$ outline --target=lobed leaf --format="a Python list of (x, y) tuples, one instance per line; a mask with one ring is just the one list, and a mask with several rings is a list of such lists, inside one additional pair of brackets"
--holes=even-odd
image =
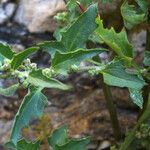
[(15, 53), (16, 52), (12, 51), (12, 48), (11, 50), (10, 46), (2, 44), (1, 42), (0, 45), (0, 61), (1, 61), (5, 58), (9, 59), (13, 59), (12, 58)]
[(78, 139), (72, 139), (70, 140), (68, 136), (68, 133), (67, 126), (63, 126), (55, 130), (54, 131), (50, 137), (48, 139), (49, 145), (55, 150), (84, 150), (86, 149), (86, 145), (89, 144), (90, 140), (89, 138), (85, 138), (77, 140)]
[(102, 72), (104, 78), (104, 82), (109, 85), (121, 87), (125, 87), (138, 90), (141, 90), (145, 84), (145, 82), (141, 77), (140, 79), (137, 75), (128, 73), (125, 70), (125, 69), (120, 61), (115, 61), (110, 64), (108, 65), (107, 66)]
[(146, 13), (147, 13), (149, 5), (149, 4), (148, 0), (135, 0), (140, 7), (143, 12)]
[(109, 29), (105, 29), (103, 25), (103, 21), (98, 17), (96, 20), (96, 21), (98, 25), (98, 29), (97, 27), (96, 33), (112, 50), (119, 56), (122, 58), (124, 58), (130, 60), (133, 56), (133, 47), (129, 42), (127, 38), (127, 36), (125, 30), (123, 30), (119, 33), (116, 33), (114, 29), (113, 28)]
[(61, 28), (57, 28), (53, 34), (53, 35), (58, 42), (61, 42), (62, 38), (62, 34), (67, 31), (67, 30), (70, 26), (69, 22), (68, 24), (65, 24), (67, 25)]
[(33, 85), (37, 87), (46, 88), (55, 88), (65, 90), (67, 90), (71, 87), (69, 86), (68, 86), (57, 80), (53, 78), (49, 78), (45, 76), (42, 74), (42, 70), (35, 70), (37, 71), (32, 71), (29, 75), (29, 77), (27, 79), (28, 82)]
[(43, 114), (43, 110), (45, 106), (47, 103), (47, 98), (41, 93), (40, 89), (35, 89), (37, 90), (33, 90), (29, 91), (27, 95), (25, 96), (21, 105), (18, 112), (17, 113), (15, 118), (11, 135), (11, 142), (15, 145), (17, 145), (17, 142), (20, 137), (20, 133), (22, 128), (28, 125), (31, 119), (39, 117)]
[(133, 103), (134, 103), (142, 109), (143, 107), (143, 99), (141, 90), (129, 89), (130, 95), (131, 99), (132, 97)]
[(16, 53), (12, 59), (11, 64), (11, 68), (15, 70), (16, 69), (21, 65), (24, 60), (25, 59), (31, 54), (35, 52), (40, 48), (38, 47), (33, 47), (26, 49), (23, 51), (17, 54)]
[(87, 59), (89, 59), (96, 55), (97, 55), (107, 50), (105, 49), (87, 49), (89, 50), (81, 49), (77, 49), (77, 50), (72, 52), (62, 53), (58, 51), (56, 53), (52, 61), (52, 66), (51, 66), (54, 71), (61, 74), (66, 75), (69, 70), (69, 68), (70, 70), (72, 65), (78, 65), (83, 61)]
[(54, 150), (57, 144), (58, 145), (63, 145), (68, 142), (68, 133), (67, 126), (63, 126), (55, 130), (54, 131), (50, 137), (48, 139), (49, 145), (51, 145)]
[(106, 67), (102, 72), (104, 80), (105, 83), (112, 86), (122, 87), (126, 87), (128, 88), (130, 93), (130, 97), (132, 98), (133, 102), (141, 108), (143, 107), (143, 102), (142, 93), (142, 89), (146, 83), (145, 82), (142, 78), (137, 75), (128, 73), (125, 70), (125, 69), (120, 61), (116, 61), (118, 62), (113, 62)]
[(19, 84), (14, 84), (16, 85), (13, 85), (10, 87), (3, 89), (5, 88), (0, 88), (0, 94), (4, 96), (9, 97), (13, 95), (15, 93), (19, 86)]
[(56, 150), (86, 150), (86, 146), (89, 144), (90, 140), (89, 138), (82, 138), (84, 139), (76, 140), (71, 140), (67, 143), (61, 146), (57, 145), (55, 149)]
[(34, 143), (26, 141), (27, 140), (23, 139), (19, 141), (18, 140), (16, 147), (14, 144), (10, 142), (6, 144), (6, 147), (9, 148), (16, 150), (39, 150), (40, 144), (40, 142), (38, 141)]
[(145, 66), (150, 66), (150, 52), (148, 51), (146, 51), (144, 55), (144, 61), (143, 62)]
[(63, 33), (62, 42), (67, 50), (67, 51), (71, 51), (78, 48), (83, 48), (85, 46), (85, 42), (86, 42), (90, 34), (93, 33), (97, 26), (97, 23), (96, 25), (95, 20), (98, 14), (98, 11), (97, 4), (93, 4), (75, 21), (67, 31)]
[(121, 13), (123, 17), (124, 23), (127, 29), (131, 29), (136, 25), (137, 25), (145, 21), (146, 21), (146, 14), (144, 12), (138, 13), (138, 9), (137, 11), (134, 5), (129, 5), (127, 1), (126, 1), (122, 4), (121, 9)]
[(57, 50), (61, 50), (59, 51), (64, 52), (65, 51), (65, 47), (64, 46), (61, 42), (53, 41), (43, 41), (45, 42), (39, 44), (37, 45), (45, 51), (45, 52), (49, 53), (52, 57), (53, 58)]

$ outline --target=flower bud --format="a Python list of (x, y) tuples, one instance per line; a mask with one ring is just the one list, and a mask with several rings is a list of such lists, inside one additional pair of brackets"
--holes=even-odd
[(11, 75), (17, 77), (18, 76), (20, 72), (17, 70), (16, 70), (12, 72)]
[(10, 60), (6, 58), (4, 60), (4, 64), (10, 64), (11, 60)]
[(31, 63), (30, 59), (28, 58), (23, 61), (23, 62), (25, 66), (29, 66)]
[(3, 65), (3, 70), (5, 71), (10, 69), (11, 67), (11, 65), (6, 63), (6, 64)]
[(71, 71), (75, 72), (79, 71), (79, 70), (78, 66), (74, 64), (74, 65), (71, 66)]
[(88, 73), (92, 76), (96, 75), (97, 74), (98, 74), (97, 70), (89, 70)]
[(46, 68), (42, 70), (43, 75), (48, 76), (51, 74), (51, 70), (48, 68)]
[(23, 85), (24, 88), (28, 88), (29, 84), (30, 83), (26, 80), (25, 80), (22, 85)]
[(35, 63), (31, 63), (30, 65), (31, 69), (37, 69), (37, 64)]

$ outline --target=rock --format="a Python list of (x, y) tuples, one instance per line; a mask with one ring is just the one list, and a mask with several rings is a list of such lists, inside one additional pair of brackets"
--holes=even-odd
[(9, 1), (10, 0), (0, 0), (0, 3), (5, 3)]
[(145, 44), (146, 38), (146, 31), (142, 30), (144, 31), (142, 31), (138, 33), (134, 33), (131, 38), (131, 41), (134, 46), (135, 50), (138, 52), (143, 52), (145, 48), (145, 46), (146, 42)]
[(0, 8), (0, 24), (2, 24), (6, 22), (13, 14), (15, 10), (16, 6), (14, 3), (2, 3), (1, 1)]
[(12, 49), (16, 52), (18, 53), (19, 52), (23, 51), (25, 48), (23, 45), (19, 44), (11, 44)]
[(104, 13), (103, 14), (111, 13), (117, 9), (119, 7), (121, 0), (114, 0), (110, 3), (105, 3), (99, 2), (99, 10), (100, 14)]
[(109, 141), (103, 141), (100, 145), (98, 149), (99, 150), (103, 150), (109, 148), (111, 144), (110, 143)]
[(0, 143), (3, 144), (7, 142), (8, 141), (11, 130), (11, 129), (13, 122), (12, 120), (6, 122), (2, 120), (0, 120), (0, 130), (1, 128), (0, 133), (0, 138), (1, 136), (0, 141)]
[(35, 33), (49, 31), (54, 31), (56, 27), (56, 24), (54, 20), (53, 21), (53, 17), (57, 12), (65, 10), (65, 4), (63, 0), (20, 0), (19, 7), (16, 13), (15, 20), (17, 22), (23, 24), (27, 27), (30, 32)]

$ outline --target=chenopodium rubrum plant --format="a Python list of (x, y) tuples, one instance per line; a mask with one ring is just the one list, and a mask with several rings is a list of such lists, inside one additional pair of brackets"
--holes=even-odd
[[(10, 138), (10, 141), (5, 145), (8, 147), (14, 149), (39, 149), (41, 141), (37, 139), (34, 141), (29, 141), (23, 138), (21, 134), (22, 128), (28, 126), (30, 122), (33, 118), (37, 118), (42, 116), (44, 108), (47, 104), (47, 98), (42, 92), (44, 88), (55, 88), (63, 90), (67, 90), (71, 87), (55, 79), (58, 75), (67, 75), (72, 66), (79, 65), (81, 61), (89, 59), (107, 50), (102, 48), (96, 49), (86, 49), (85, 44), (88, 37), (97, 27), (95, 20), (98, 14), (97, 7), (96, 4), (89, 7), (85, 13), (79, 17), (75, 23), (63, 34), (61, 42), (57, 41), (44, 42), (44, 44), (40, 44), (35, 47), (28, 48), (23, 51), (19, 53), (15, 53), (8, 45), (0, 44), (0, 49), (1, 73), (0, 77), (10, 79), (16, 79), (16, 84), (10, 87), (6, 88), (1, 88), (0, 93), (5, 96), (9, 96), (13, 95), (17, 88), (23, 87), (28, 89), (28, 93), (24, 98), (20, 107), (15, 117)], [(68, 137), (67, 128), (65, 127), (61, 127), (53, 132), (51, 136), (47, 139), (50, 147), (56, 150), (72, 150), (76, 149), (81, 150), (85, 149), (85, 147), (89, 142), (89, 138), (77, 139), (71, 139)], [(39, 50), (39, 47), (44, 47), (46, 52), (50, 53), (52, 60), (52, 65), (48, 68), (38, 68), (36, 64), (30, 62), (29, 56)], [(87, 24), (90, 23), (90, 26)]]
[[(94, 35), (94, 42), (100, 40), (98, 41), (103, 42), (113, 51), (114, 55), (112, 60), (106, 64), (100, 63), (100, 61), (96, 61), (92, 58), (87, 60), (93, 65), (88, 67), (82, 68), (78, 67), (78, 63), (70, 64), (69, 65), (63, 61), (63, 65), (59, 68), (53, 66), (53, 61), (58, 54), (58, 52), (56, 52), (52, 61), (52, 67), (54, 70), (54, 72), (67, 74), (68, 68), (75, 68), (76, 71), (82, 70), (87, 71), (93, 74), (101, 74), (104, 82), (104, 92), (110, 114), (112, 125), (116, 139), (120, 139), (121, 137), (118, 121), (115, 108), (113, 104), (111, 92), (107, 85), (120, 87), (123, 88), (128, 88), (130, 96), (133, 102), (142, 109), (142, 113), (139, 119), (137, 124), (134, 129), (129, 135), (124, 142), (121, 147), (122, 150), (129, 148), (134, 141), (135, 137), (135, 132), (139, 127), (141, 123), (146, 122), (150, 113), (148, 109), (149, 105), (148, 99), (149, 71), (149, 60), (150, 55), (148, 51), (150, 48), (150, 33), (149, 29), (150, 17), (149, 8), (150, 2), (147, 0), (142, 1), (138, 0), (132, 1), (131, 5), (127, 0), (122, 3), (120, 10), (124, 23), (124, 27), (120, 33), (116, 33), (113, 28), (110, 29), (104, 28), (103, 22), (99, 16), (96, 17), (95, 25), (97, 25), (96, 29), (92, 33), (87, 35), (86, 41), (91, 40), (89, 37)], [(63, 32), (59, 34), (59, 38), (56, 37), (58, 40), (54, 46), (54, 42), (45, 42), (40, 45), (44, 50), (53, 55), (53, 49), (63, 51), (59, 46), (58, 43), (64, 44), (62, 47), (66, 48), (66, 42), (63, 40), (70, 36), (67, 42), (72, 43), (74, 47), (74, 42), (79, 40), (71, 37), (71, 35), (80, 35), (80, 39), (82, 44), (82, 38), (88, 28), (89, 30), (91, 23), (89, 18), (87, 23), (84, 19), (84, 24), (88, 23), (89, 27), (86, 28), (83, 24), (77, 29), (76, 27), (81, 17), (85, 15), (89, 11), (90, 7), (85, 12), (82, 6), (86, 6), (91, 2), (87, 0), (85, 5), (81, 5), (83, 4), (82, 0), (77, 4), (81, 4), (80, 8), (84, 13), (76, 20), (73, 24), (72, 21), (73, 19), (70, 20), (68, 27), (62, 28)], [(138, 66), (134, 60), (134, 48), (132, 44), (128, 40), (126, 30), (129, 31), (133, 29), (142, 24), (146, 25), (147, 32), (146, 47), (145, 57), (143, 62), (143, 66)], [(78, 5), (75, 5), (75, 1), (70, 0), (67, 4), (70, 12)], [(68, 47), (67, 50), (72, 52), (76, 52), (76, 48)], [(65, 49), (65, 54), (63, 53), (61, 54), (62, 60), (67, 54)], [(80, 45), (80, 41), (76, 47), (85, 47), (85, 45)], [(80, 30), (80, 33), (78, 34), (77, 30)], [(73, 29), (76, 33), (71, 32)], [(102, 1), (106, 3), (110, 1)], [(70, 56), (69, 60), (72, 58)]]
[[(127, 38), (127, 34), (124, 28), (120, 33), (116, 33), (113, 28), (109, 29), (104, 28), (103, 22), (98, 14), (98, 8), (97, 4), (93, 4), (86, 9), (65, 31), (61, 33), (59, 40), (53, 41), (46, 41), (39, 44), (35, 47), (28, 48), (21, 52), (16, 54), (9, 46), (0, 44), (1, 78), (15, 78), (17, 83), (5, 89), (1, 87), (0, 93), (5, 96), (10, 96), (21, 86), (28, 89), (28, 94), (24, 98), (22, 103), (16, 115), (13, 126), (10, 141), (6, 145), (11, 148), (16, 149), (31, 149), (38, 150), (41, 142), (37, 138), (34, 142), (30, 142), (24, 139), (21, 135), (21, 130), (23, 127), (28, 126), (30, 121), (34, 118), (37, 118), (42, 116), (44, 108), (47, 103), (47, 97), (41, 92), (45, 88), (55, 88), (63, 90), (68, 90), (70, 87), (54, 78), (60, 75), (67, 76), (70, 71), (86, 71), (95, 74), (101, 74), (103, 78), (104, 83), (111, 86), (124, 87), (128, 88), (133, 102), (141, 108), (143, 107), (142, 89), (147, 84), (148, 84), (145, 78), (149, 80), (148, 67), (143, 68), (138, 66), (134, 61), (133, 53), (134, 51), (133, 47)], [(77, 139), (69, 139), (67, 132), (66, 125), (53, 132), (51, 136), (48, 139), (49, 145), (55, 150), (83, 150), (89, 142), (89, 138)], [(86, 43), (90, 35), (95, 34), (99, 39), (109, 46), (112, 51), (116, 54), (112, 60), (106, 64), (97, 61), (93, 58), (104, 52), (108, 52), (108, 50), (101, 47), (89, 49), (86, 48)], [(41, 47), (46, 52), (51, 55), (51, 66), (48, 68), (38, 68), (35, 63), (31, 63), (28, 58), (32, 53), (37, 52)], [(150, 112), (146, 109), (143, 114), (141, 119), (139, 119), (139, 123), (144, 122)], [(82, 61), (87, 61), (91, 63), (91, 65), (83, 68), (79, 66)], [(132, 141), (135, 130), (127, 141), (125, 145), (127, 149)], [(144, 64), (149, 64), (149, 55), (146, 55)], [(107, 87), (103, 92), (110, 94)], [(112, 126), (115, 127), (116, 122), (112, 122)], [(113, 107), (113, 103), (109, 101), (108, 103)], [(113, 110), (113, 114), (115, 113), (114, 108), (109, 111)], [(140, 23), (137, 22), (133, 24)], [(125, 149), (123, 145), (123, 150)]]

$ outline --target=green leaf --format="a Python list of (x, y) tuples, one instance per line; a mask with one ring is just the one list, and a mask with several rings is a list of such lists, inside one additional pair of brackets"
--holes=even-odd
[[(69, 24), (65, 24), (67, 25), (61, 28), (57, 28), (53, 34), (53, 35), (58, 42), (60, 42), (62, 39), (62, 34), (67, 31), (67, 30), (70, 26), (70, 23), (67, 23)], [(71, 21), (70, 20), (70, 22), (71, 22)]]
[(72, 12), (75, 11), (75, 10), (78, 5), (76, 2), (76, 0), (69, 0), (67, 4), (67, 7), (71, 13)]
[(102, 39), (95, 33), (94, 33), (90, 35), (88, 39), (89, 40), (96, 44), (98, 43), (103, 44), (104, 43)]
[(143, 12), (138, 13), (138, 12), (135, 7), (134, 5), (129, 5), (127, 1), (125, 1), (121, 7), (121, 13), (123, 17), (124, 23), (127, 29), (132, 29), (134, 26), (139, 24), (145, 21), (146, 21), (146, 14)]
[(24, 99), (20, 107), (18, 112), (17, 113), (15, 118), (11, 135), (11, 142), (15, 145), (16, 145), (18, 140), (20, 137), (20, 135), (21, 129), (29, 124), (30, 120), (34, 118), (41, 117), (43, 113), (44, 108), (47, 103), (47, 98), (43, 95), (39, 89), (35, 90), (33, 90), (28, 92), (28, 93), (24, 98)]
[(89, 144), (90, 140), (89, 138), (77, 139), (72, 139), (70, 140), (68, 136), (68, 133), (67, 126), (63, 126), (55, 130), (54, 131), (50, 137), (49, 137), (48, 141), (50, 146), (55, 150), (84, 150), (86, 149), (86, 145)]
[(0, 94), (4, 96), (9, 97), (13, 95), (15, 93), (19, 86), (19, 84), (14, 84), (16, 85), (13, 85), (10, 87), (3, 89), (5, 88), (0, 88)]
[(7, 148), (10, 148), (16, 150), (39, 150), (40, 142), (38, 141), (34, 143), (26, 141), (27, 140), (23, 139), (19, 141), (18, 140), (16, 147), (14, 144), (10, 142), (9, 141), (6, 145)]
[(12, 49), (7, 45), (3, 45), (5, 44), (0, 43), (0, 61), (1, 61), (5, 58), (12, 59), (12, 58), (15, 53), (16, 52), (12, 51)]
[(68, 139), (68, 133), (67, 126), (63, 126), (55, 130), (54, 131), (50, 137), (48, 139), (49, 145), (53, 146), (51, 147), (55, 149), (55, 146), (58, 145), (63, 145), (67, 143)]
[(89, 144), (90, 140), (89, 138), (82, 138), (84, 139), (76, 140), (71, 140), (67, 143), (63, 145), (59, 146), (58, 144), (55, 149), (56, 150), (86, 150), (86, 146)]
[(146, 13), (147, 13), (149, 5), (150, 5), (148, 1), (149, 0), (135, 0), (140, 7), (143, 12)]
[(96, 55), (97, 55), (107, 50), (105, 49), (91, 49), (87, 50), (83, 49), (77, 49), (77, 50), (72, 52), (62, 53), (58, 51), (56, 53), (52, 61), (52, 66), (51, 66), (53, 70), (57, 73), (59, 73), (65, 75), (68, 73), (66, 72), (70, 70), (72, 65), (78, 65), (83, 61), (87, 59), (89, 59)]
[(125, 70), (125, 69), (120, 61), (113, 61), (112, 63), (107, 65), (106, 67), (102, 72), (104, 78), (104, 82), (109, 85), (120, 87), (125, 87), (138, 90), (141, 90), (145, 84), (145, 81), (141, 78), (134, 74), (127, 73)]
[(55, 79), (51, 78), (49, 78), (43, 75), (41, 70), (35, 70), (37, 71), (32, 71), (29, 75), (29, 77), (27, 79), (28, 82), (35, 86), (43, 88), (55, 88), (65, 90), (67, 90), (71, 87), (69, 86), (68, 86)]
[(145, 66), (150, 66), (150, 52), (148, 51), (146, 51), (144, 55), (144, 61), (143, 62)]
[[(69, 0), (67, 4), (67, 6), (70, 12), (71, 10), (71, 12), (74, 11), (76, 8), (77, 6), (78, 8), (77, 0)], [(80, 1), (81, 5), (83, 5), (85, 7), (86, 7), (91, 4), (93, 0), (78, 0), (79, 3)]]
[(116, 53), (118, 53), (116, 54), (122, 58), (129, 59), (131, 59), (133, 56), (133, 47), (129, 42), (127, 38), (127, 36), (125, 30), (123, 30), (119, 33), (116, 33), (114, 29), (113, 28), (109, 29), (105, 29), (103, 25), (103, 21), (98, 17), (96, 20), (97, 24), (99, 25), (96, 31), (96, 33), (110, 48)]
[(63, 32), (62, 42), (67, 50), (67, 51), (71, 51), (78, 48), (83, 48), (85, 46), (85, 42), (86, 42), (90, 34), (93, 33), (97, 26), (97, 23), (96, 25), (95, 20), (98, 14), (98, 11), (97, 4), (93, 4), (95, 5), (91, 5), (87, 10), (87, 11), (82, 14), (71, 26), (64, 34)]
[(15, 70), (16, 69), (21, 65), (24, 60), (25, 59), (31, 54), (35, 52), (40, 48), (38, 47), (33, 47), (29, 48), (17, 54), (15, 54), (12, 60), (11, 64), (11, 68)]
[(135, 104), (141, 108), (142, 110), (143, 106), (143, 101), (142, 92), (140, 90), (130, 89), (129, 88), (130, 96)]
[(61, 42), (53, 41), (45, 41), (42, 43), (38, 44), (38, 46), (42, 48), (45, 52), (49, 53), (52, 57), (53, 58), (57, 50), (59, 50), (63, 52), (65, 51), (65, 47), (64, 46)]

